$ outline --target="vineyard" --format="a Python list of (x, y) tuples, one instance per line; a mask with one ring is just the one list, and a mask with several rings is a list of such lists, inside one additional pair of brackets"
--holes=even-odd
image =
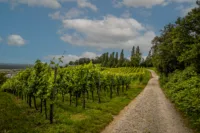
[[(65, 68), (52, 68), (50, 65), (39, 62), (41, 61), (36, 61), (35, 66), (21, 71), (15, 76), (4, 83), (1, 88), (2, 91), (12, 94), (24, 101), (31, 109), (35, 108), (36, 112), (40, 112), (41, 116), (45, 118), (50, 120), (50, 123), (57, 123), (61, 122), (62, 113), (66, 113), (66, 111), (70, 114), (79, 113), (85, 110), (87, 112), (95, 109), (104, 111), (109, 112), (109, 115), (115, 115), (134, 97), (143, 89), (139, 89), (134, 95), (133, 85), (140, 85), (143, 87), (147, 82), (149, 78), (148, 72), (143, 68), (105, 68), (97, 66), (91, 63), (87, 65), (77, 66), (72, 66)], [(121, 106), (114, 109), (107, 106), (111, 103), (116, 102), (116, 98), (118, 100), (115, 106)], [(98, 126), (99, 130), (104, 127), (112, 118), (109, 116), (105, 123), (99, 127)], [(80, 129), (84, 132), (88, 130), (84, 125), (79, 125)], [(94, 129), (90, 130), (97, 132), (98, 130)], [(74, 125), (71, 123), (66, 125)], [(85, 119), (89, 122), (89, 119)], [(113, 112), (112, 110), (117, 110)], [(84, 119), (82, 122), (86, 120)]]

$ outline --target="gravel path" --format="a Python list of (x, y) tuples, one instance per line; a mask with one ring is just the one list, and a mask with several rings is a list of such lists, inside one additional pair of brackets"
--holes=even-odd
[(148, 83), (148, 84), (140, 95), (136, 98), (126, 107), (120, 112), (118, 116), (116, 116), (112, 122), (101, 132), (104, 133), (192, 133), (192, 130), (187, 128), (184, 124), (183, 120), (180, 115), (175, 109), (168, 99), (167, 100), (159, 85), (158, 81), (158, 77), (155, 72), (150, 70), (152, 74), (152, 77)]

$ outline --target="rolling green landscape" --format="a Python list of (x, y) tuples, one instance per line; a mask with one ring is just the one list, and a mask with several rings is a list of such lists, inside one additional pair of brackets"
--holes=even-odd
[[(40, 74), (34, 77), (37, 72), (37, 66), (48, 70), (48, 67), (39, 62), (38, 62), (30, 72), (30, 68), (19, 73), (11, 79), (8, 79), (2, 86), (0, 103), (1, 107), (1, 128), (0, 130), (4, 132), (68, 132), (72, 133), (77, 132), (100, 132), (108, 123), (112, 121), (113, 117), (119, 113), (127, 104), (141, 92), (147, 83), (150, 77), (150, 73), (143, 68), (102, 68), (96, 67), (91, 64), (78, 67), (62, 68), (58, 69), (57, 82), (54, 86), (53, 80), (55, 72), (42, 70)], [(51, 91), (55, 86), (56, 88), (55, 99), (52, 100)], [(51, 115), (50, 113), (52, 104), (54, 106), (53, 113), (53, 120), (51, 120)], [(48, 78), (43, 76), (49, 72)]]
[[(164, 9), (169, 4), (175, 2), (179, 3), (188, 1), (166, 1), (164, 0), (153, 4), (149, 3), (134, 3), (134, 1), (123, 0), (120, 2), (112, 1), (116, 10), (126, 5), (130, 8), (118, 17), (110, 15), (106, 16), (102, 21), (97, 19), (91, 20), (88, 16), (79, 20), (78, 17), (89, 11), (81, 12), (74, 8), (70, 13), (62, 14), (60, 11), (47, 15), (55, 20), (60, 20), (63, 24), (57, 32), (63, 42), (72, 43), (79, 46), (88, 45), (83, 48), (94, 47), (100, 54), (89, 52), (87, 51), (81, 55), (66, 55), (66, 51), (59, 45), (51, 49), (60, 48), (65, 53), (54, 55), (49, 55), (41, 59), (36, 53), (47, 53), (50, 51), (47, 47), (39, 46), (34, 52), (34, 63), (19, 64), (15, 63), (0, 63), (0, 133), (99, 133), (103, 131), (109, 133), (110, 129), (104, 130), (109, 126), (117, 132), (140, 132), (144, 131), (150, 133), (150, 131), (168, 133), (177, 127), (176, 131), (186, 131), (182, 133), (200, 132), (200, 2), (199, 0), (186, 10), (183, 5), (174, 8), (186, 14), (179, 15), (176, 20), (167, 24), (156, 34), (150, 30), (155, 28), (148, 25), (143, 25), (136, 20), (130, 18), (130, 10), (139, 6), (149, 9), (139, 15), (148, 17), (148, 11), (156, 5), (162, 5)], [(28, 6), (39, 6), (55, 8), (61, 8), (60, 3), (68, 1), (54, 1), (45, 5), (47, 1), (39, 2), (32, 1), (24, 2), (26, 1), (15, 2), (11, 4), (13, 9), (20, 4), (28, 4)], [(0, 38), (0, 42), (7, 42), (10, 47), (15, 45), (19, 48), (18, 54), (22, 52), (19, 47), (29, 43), (29, 41), (24, 39), (18, 35), (9, 35), (8, 40)], [(98, 8), (87, 0), (77, 0), (77, 8), (90, 8), (93, 12), (98, 12)], [(75, 47), (68, 46), (68, 51), (81, 52)], [(2, 56), (2, 59), (11, 57), (3, 53), (7, 56)], [(150, 37), (151, 43), (145, 44)], [(49, 32), (49, 26), (46, 26), (46, 32)], [(123, 115), (119, 115), (121, 111), (126, 111)], [(104, 48), (109, 48), (108, 52), (105, 52)], [(67, 34), (66, 29), (70, 32), (71, 36)], [(52, 36), (48, 36), (50, 43)], [(44, 39), (39, 38), (42, 44)], [(130, 127), (130, 130), (126, 129), (123, 127)], [(35, 49), (35, 47), (31, 47), (28, 49)], [(16, 60), (18, 56), (16, 53), (15, 57)], [(160, 10), (155, 10), (156, 14)], [(144, 21), (149, 21), (146, 17)], [(9, 2), (0, 0), (0, 2)], [(73, 14), (76, 17), (69, 16)], [(24, 13), (22, 9), (19, 10)], [(86, 28), (82, 25), (85, 24)]]

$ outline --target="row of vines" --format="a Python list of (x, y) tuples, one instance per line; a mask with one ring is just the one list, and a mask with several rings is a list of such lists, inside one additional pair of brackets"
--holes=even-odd
[[(67, 68), (52, 67), (51, 65), (45, 64), (38, 60), (37, 60), (33, 68), (28, 68), (20, 72), (12, 78), (8, 80), (3, 84), (1, 88), (3, 91), (11, 93), (26, 101), (31, 108), (33, 106), (36, 110), (40, 109), (41, 114), (44, 108), (46, 119), (48, 119), (48, 105), (50, 105), (50, 114), (49, 118), (51, 123), (53, 123), (53, 118), (54, 104), (59, 97), (61, 97), (63, 102), (66, 102), (65, 97), (67, 94), (69, 98), (68, 100), (70, 106), (79, 106), (79, 101), (81, 101), (83, 107), (85, 110), (87, 101), (89, 99), (100, 104), (102, 102), (102, 98), (106, 95), (109, 95), (109, 98), (112, 99), (114, 94), (116, 96), (123, 95), (130, 87), (131, 82), (135, 80), (139, 80), (141, 81), (146, 71), (142, 68), (116, 68), (104, 69), (100, 67), (96, 66), (91, 63), (87, 65), (67, 67)], [(37, 107), (37, 99), (40, 99), (40, 107)]]

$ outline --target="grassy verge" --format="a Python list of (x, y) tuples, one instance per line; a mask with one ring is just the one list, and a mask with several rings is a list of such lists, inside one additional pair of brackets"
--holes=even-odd
[[(68, 96), (65, 97), (66, 100), (63, 104), (61, 97), (57, 100), (55, 110), (55, 124), (49, 124), (49, 121), (44, 119), (45, 118), (44, 114), (41, 114), (33, 108), (29, 108), (27, 104), (23, 101), (19, 99), (8, 93), (0, 92), (0, 132), (19, 133), (58, 133), (97, 133), (101, 131), (107, 124), (113, 120), (113, 116), (118, 114), (125, 106), (141, 92), (146, 85), (150, 77), (150, 73), (147, 73), (142, 82), (136, 81), (132, 83), (129, 90), (117, 97), (114, 95), (111, 101), (108, 96), (103, 99), (101, 104), (98, 104), (95, 100), (95, 102), (88, 100), (86, 105), (86, 109), (84, 109), (80, 106), (74, 108), (74, 102), (72, 106), (69, 107)], [(79, 105), (81, 105), (81, 101), (79, 101)], [(39, 98), (38, 101), (39, 104)]]
[(35, 109), (30, 109), (27, 104), (23, 102), (24, 101), (18, 99), (12, 95), (4, 92), (0, 92), (0, 132), (5, 133), (9, 132), (16, 133), (26, 133), (30, 131), (33, 132), (35, 131), (34, 127), (40, 126), (41, 121), (42, 122), (44, 123), (43, 117), (41, 117), (41, 114), (36, 112)]

